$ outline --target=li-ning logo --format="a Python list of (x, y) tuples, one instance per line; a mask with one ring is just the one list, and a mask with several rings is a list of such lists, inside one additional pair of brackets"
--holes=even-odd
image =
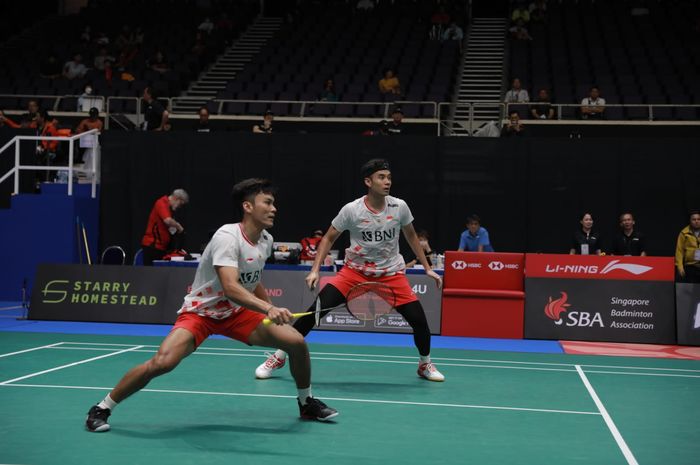
[[(41, 293), (44, 295), (43, 303), (61, 303), (66, 299), (68, 292), (62, 289), (50, 289), (51, 286), (55, 284), (58, 285), (67, 284), (70, 282), (67, 280), (52, 280), (47, 283)], [(47, 297), (52, 294), (52, 299)]]
[(619, 260), (614, 260), (604, 267), (600, 274), (606, 274), (614, 270), (619, 269), (623, 270), (635, 275), (640, 275), (647, 272), (653, 268), (651, 267), (637, 264), (619, 263)]
[(544, 311), (546, 316), (554, 321), (556, 325), (561, 325), (563, 321), (560, 315), (567, 310), (567, 308), (571, 306), (567, 303), (568, 296), (566, 292), (561, 292), (561, 298), (554, 300), (553, 301), (551, 295), (549, 298), (549, 302), (545, 306)]
[(462, 270), (466, 268), (466, 262), (459, 260), (460, 261), (455, 261), (452, 263), (452, 267), (456, 270)]

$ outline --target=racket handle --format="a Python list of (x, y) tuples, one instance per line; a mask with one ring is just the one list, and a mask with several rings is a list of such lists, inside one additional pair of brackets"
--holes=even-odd
[[(295, 319), (315, 313), (316, 312), (304, 312), (300, 313), (293, 313), (292, 315)], [(269, 318), (265, 318), (262, 322), (266, 326), (271, 324), (273, 322)]]

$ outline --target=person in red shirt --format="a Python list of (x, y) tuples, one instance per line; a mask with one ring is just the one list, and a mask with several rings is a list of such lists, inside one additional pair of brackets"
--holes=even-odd
[(163, 196), (156, 201), (150, 213), (146, 230), (141, 243), (143, 251), (143, 258), (144, 266), (153, 266), (153, 260), (161, 259), (167, 253), (171, 238), (171, 234), (181, 233), (185, 230), (182, 225), (172, 217), (172, 212), (189, 202), (189, 196), (184, 189), (176, 189), (169, 195)]
[(312, 236), (301, 239), (301, 245), (302, 247), (300, 257), (301, 261), (312, 262), (309, 264), (312, 264), (316, 257), (318, 244), (319, 244), (323, 236), (323, 230), (315, 230)]

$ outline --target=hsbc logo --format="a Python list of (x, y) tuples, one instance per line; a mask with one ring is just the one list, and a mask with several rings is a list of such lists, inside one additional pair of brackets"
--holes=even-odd
[(513, 264), (509, 263), (505, 264), (503, 262), (499, 261), (493, 261), (488, 264), (488, 268), (492, 270), (493, 271), (500, 271), (506, 269), (512, 270), (516, 270), (519, 269), (519, 265), (517, 263)]
[(463, 270), (469, 268), (475, 269), (479, 269), (483, 267), (481, 263), (469, 263), (459, 260), (452, 262), (452, 265), (453, 269), (458, 270)]

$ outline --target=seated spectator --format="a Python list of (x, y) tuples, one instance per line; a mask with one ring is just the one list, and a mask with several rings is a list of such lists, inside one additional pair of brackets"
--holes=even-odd
[[(89, 109), (89, 117), (82, 120), (76, 128), (76, 134), (83, 133), (93, 129), (96, 129), (101, 132), (103, 131), (103, 123), (99, 118), (99, 112), (97, 108), (94, 107)], [(92, 168), (93, 164), (97, 164), (100, 160), (95, 159), (95, 148), (89, 145), (85, 150), (82, 156), (82, 161), (87, 169)], [(86, 178), (91, 179), (92, 177), (89, 173)], [(76, 159), (76, 163), (80, 162)]]
[(148, 62), (149, 67), (153, 70), (160, 73), (165, 73), (170, 69), (167, 63), (164, 54), (159, 49), (154, 55)]
[(116, 62), (114, 66), (120, 71), (124, 71), (130, 68), (132, 62), (136, 57), (138, 53), (138, 49), (134, 44), (129, 44), (122, 49)]
[(133, 33), (128, 25), (124, 25), (121, 30), (114, 42), (116, 49), (120, 51), (129, 46), (133, 44)]
[(684, 282), (695, 283), (700, 283), (700, 211), (697, 210), (690, 213), (690, 218), (689, 225), (682, 229), (678, 236), (677, 240), (675, 256), (675, 262), (678, 273), (680, 277)]
[(110, 40), (106, 33), (104, 32), (100, 32), (96, 40), (95, 41), (96, 44), (101, 47), (105, 47), (109, 45), (110, 41)]
[(575, 254), (586, 255), (601, 255), (601, 242), (599, 233), (593, 230), (594, 221), (593, 220), (592, 214), (586, 212), (582, 216), (580, 220), (581, 227), (575, 231), (573, 238), (572, 245), (569, 253), (573, 255)]
[(461, 235), (458, 251), (485, 252), (494, 252), (487, 230), (480, 225), (480, 219), (477, 215), (473, 214), (467, 217), (467, 228)]
[(451, 22), (448, 28), (444, 30), (442, 36), (442, 40), (446, 41), (453, 40), (462, 41), (464, 36), (463, 31), (455, 22)]
[(206, 17), (202, 23), (198, 26), (197, 30), (204, 32), (207, 34), (211, 34), (214, 29), (214, 25), (212, 21), (211, 21), (209, 17)]
[(551, 104), (551, 100), (548, 91), (545, 89), (540, 89), (538, 94), (537, 105), (531, 107), (530, 111), (533, 118), (538, 119), (553, 119), (555, 115), (555, 111), (553, 106)]
[(144, 107), (144, 121), (142, 127), (143, 130), (148, 131), (166, 131), (170, 129), (169, 122), (169, 114), (168, 112), (157, 99), (151, 87), (145, 87), (142, 97), (145, 103)]
[(72, 60), (65, 63), (63, 67), (63, 76), (67, 79), (72, 80), (76, 78), (80, 78), (84, 77), (87, 72), (87, 68), (85, 66), (82, 62), (82, 56), (79, 54), (75, 54)]
[(316, 257), (317, 253), (317, 249), (320, 242), (323, 237), (323, 231), (319, 229), (314, 231), (313, 234), (309, 237), (302, 238), (300, 242), (302, 247), (301, 250), (300, 259), (302, 263), (312, 264)]
[(30, 128), (32, 129), (37, 128), (37, 115), (39, 111), (38, 100), (31, 99), (27, 105), (27, 113), (20, 117), (20, 123), (16, 122), (5, 115), (4, 112), (0, 111), (0, 120), (6, 126), (17, 129), (20, 128)]
[(356, 9), (362, 11), (367, 12), (373, 10), (375, 6), (373, 0), (359, 0), (356, 6)]
[(512, 80), (511, 89), (505, 94), (504, 101), (507, 103), (528, 103), (530, 100), (528, 91), (522, 88), (520, 79), (516, 77)]
[[(36, 127), (38, 136), (43, 136), (56, 137), (59, 135), (54, 121), (46, 110), (42, 109), (36, 113)], [(42, 140), (37, 145), (36, 152), (39, 157), (41, 163), (49, 162), (55, 159), (59, 141), (55, 140)]]
[(398, 77), (394, 73), (393, 69), (386, 69), (384, 73), (384, 77), (378, 82), (379, 89), (382, 94), (391, 94), (400, 95), (401, 91), (400, 84)]
[(520, 4), (512, 11), (511, 16), (511, 22), (515, 24), (521, 21), (523, 25), (527, 24), (530, 20), (530, 13), (528, 9), (523, 5), (525, 4)]
[(528, 9), (530, 14), (531, 21), (536, 22), (542, 22), (546, 21), (547, 4), (547, 0), (536, 0), (530, 4)]
[(645, 237), (634, 228), (635, 222), (633, 214), (628, 211), (620, 215), (619, 221), (620, 231), (614, 236), (612, 251), (613, 255), (634, 256), (646, 256), (645, 245)]
[(389, 135), (388, 131), (389, 123), (385, 120), (381, 120), (376, 129), (371, 129), (363, 132), (362, 135), (369, 136), (384, 136)]
[(402, 108), (397, 107), (392, 110), (392, 121), (388, 124), (387, 129), (387, 133), (390, 135), (401, 135), (403, 130), (403, 126), (402, 122), (403, 116)]
[(589, 93), (589, 96), (581, 100), (581, 117), (584, 119), (603, 119), (605, 108), (606, 103), (604, 98), (600, 97), (600, 89), (596, 86), (592, 86)]
[(104, 71), (105, 67), (105, 62), (110, 61), (114, 62), (115, 58), (109, 55), (106, 47), (101, 47), (98, 53), (94, 59), (94, 68), (100, 71)]
[(338, 101), (338, 97), (335, 91), (334, 83), (332, 79), (326, 79), (323, 90), (319, 98), (320, 101), (336, 102)]
[(520, 116), (518, 111), (511, 111), (509, 115), (509, 119), (507, 125), (503, 127), (501, 133), (501, 137), (521, 137), (525, 135), (524, 127), (520, 121)]
[(197, 127), (196, 131), (200, 133), (207, 133), (211, 132), (209, 124), (209, 112), (207, 107), (203, 106), (198, 110), (198, 114), (199, 118)]
[(447, 26), (450, 22), (450, 18), (449, 14), (447, 14), (444, 6), (440, 6), (431, 17), (431, 28), (429, 34), (430, 39), (435, 40), (441, 39), (443, 32)]
[(525, 23), (522, 20), (518, 20), (509, 30), (510, 35), (512, 39), (517, 40), (533, 40), (529, 33), (528, 29), (525, 27)]
[(90, 26), (85, 26), (85, 27), (80, 36), (80, 41), (84, 44), (89, 44), (91, 41), (91, 30)]
[(42, 63), (40, 67), (40, 76), (46, 78), (50, 79), (54, 79), (58, 78), (62, 76), (62, 68), (54, 55), (50, 55), (47, 60)]
[[(429, 243), (429, 235), (427, 231), (423, 230), (419, 230), (417, 233), (418, 240), (421, 247), (425, 255), (428, 262), (431, 266), (434, 266), (431, 256), (435, 253)], [(418, 262), (417, 257), (412, 253), (413, 258), (406, 262), (406, 268), (413, 268)]]
[(93, 95), (93, 89), (90, 84), (86, 84), (83, 92), (79, 97), (77, 101), (77, 109), (76, 111), (80, 112), (88, 110), (94, 106), (101, 106), (101, 99)]
[(269, 110), (265, 112), (263, 122), (260, 124), (253, 126), (252, 133), (268, 134), (272, 134), (273, 128), (274, 115), (272, 111)]

